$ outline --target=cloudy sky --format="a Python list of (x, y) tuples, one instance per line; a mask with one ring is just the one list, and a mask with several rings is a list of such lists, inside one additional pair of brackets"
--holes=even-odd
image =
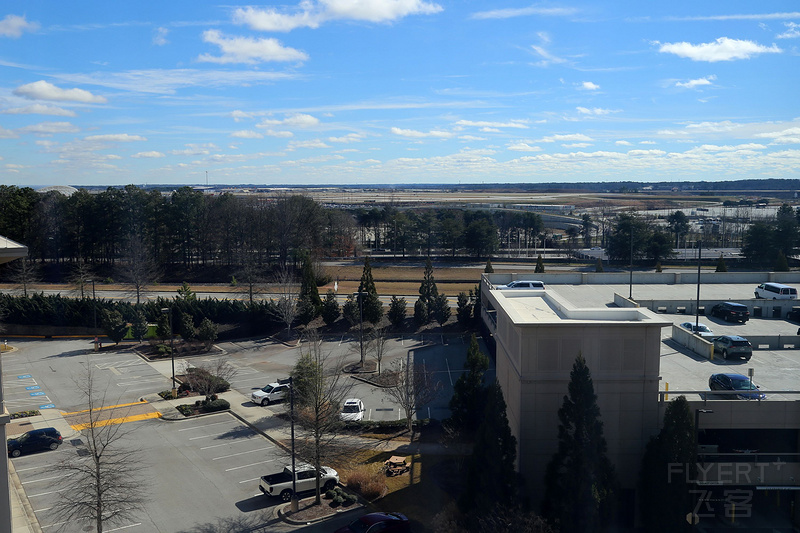
[(797, 1), (659, 2), (609, 2), (543, 3), (461, 0), (302, 0), (295, 4), (227, 5), (181, 0), (127, 2), (43, 0), (2, 7), (0, 27), (0, 182), (19, 185), (203, 184), (274, 184), (473, 183), (700, 180), (800, 177), (800, 14)]

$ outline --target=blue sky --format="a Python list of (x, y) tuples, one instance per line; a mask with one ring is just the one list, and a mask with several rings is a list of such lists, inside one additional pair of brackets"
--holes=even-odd
[(71, 2), (40, 0), (0, 13), (0, 177), (5, 184), (30, 185), (205, 184), (241, 184), (361, 184), (723, 180), (757, 178), (800, 178), (800, 15), (797, 2), (609, 2), (555, 3), (401, 0), (304, 0), (299, 3), (246, 5), (170, 0), (162, 2)]

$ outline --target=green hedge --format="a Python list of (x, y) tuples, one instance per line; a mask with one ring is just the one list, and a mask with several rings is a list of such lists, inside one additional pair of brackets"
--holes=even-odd
[(204, 412), (213, 412), (230, 409), (230, 405), (228, 401), (224, 399), (217, 399), (206, 402), (202, 402), (201, 407)]

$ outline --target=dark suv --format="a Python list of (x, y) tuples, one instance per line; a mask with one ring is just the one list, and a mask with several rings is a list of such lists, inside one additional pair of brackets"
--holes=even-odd
[(7, 440), (8, 455), (12, 457), (18, 457), (24, 453), (28, 453), (45, 449), (56, 450), (62, 442), (62, 437), (59, 431), (51, 427), (52, 428), (35, 429), (22, 434), (18, 437)]
[(723, 302), (713, 306), (709, 315), (720, 318), (727, 322), (734, 321), (739, 321), (743, 323), (747, 322), (750, 314), (747, 306), (738, 303), (728, 302)]

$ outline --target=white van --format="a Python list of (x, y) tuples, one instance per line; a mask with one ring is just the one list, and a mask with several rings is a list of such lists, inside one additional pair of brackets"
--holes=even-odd
[(797, 299), (797, 289), (789, 286), (777, 283), (762, 283), (756, 288), (754, 293), (756, 298), (767, 299)]

